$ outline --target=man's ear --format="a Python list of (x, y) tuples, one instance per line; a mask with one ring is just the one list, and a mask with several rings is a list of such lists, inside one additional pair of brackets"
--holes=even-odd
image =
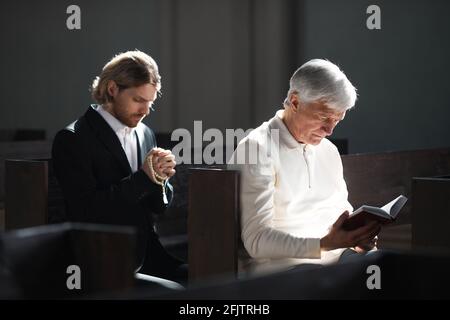
[(299, 103), (299, 99), (297, 94), (296, 93), (292, 93), (289, 98), (290, 105), (292, 109), (292, 111), (296, 112), (298, 111), (300, 106)]
[(111, 80), (107, 82), (107, 92), (110, 97), (114, 98), (117, 94), (119, 90), (119, 89), (115, 81)]

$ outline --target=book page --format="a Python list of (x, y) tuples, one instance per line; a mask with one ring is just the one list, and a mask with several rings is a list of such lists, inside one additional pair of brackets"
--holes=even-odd
[(397, 215), (406, 202), (407, 200), (407, 198), (405, 196), (401, 195), (400, 196), (390, 202), (381, 208), (382, 209), (388, 213), (391, 217), (395, 219)]

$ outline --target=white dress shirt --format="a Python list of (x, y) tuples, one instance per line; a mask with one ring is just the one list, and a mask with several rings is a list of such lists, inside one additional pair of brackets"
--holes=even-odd
[(133, 173), (138, 170), (137, 150), (137, 143), (135, 131), (135, 128), (131, 128), (127, 126), (121, 122), (111, 114), (105, 110), (103, 106), (98, 106), (97, 111), (105, 120), (110, 126), (116, 134), (119, 140), (126, 155), (131, 168)]
[(316, 146), (303, 144), (296, 141), (290, 133), (281, 118), (283, 110), (279, 110), (274, 117), (254, 130), (240, 142), (229, 163), (235, 169), (236, 160), (246, 158), (242, 155), (251, 150), (258, 150), (258, 159), (251, 164), (248, 155), (245, 163), (237, 163), (237, 167), (241, 172), (241, 237), (246, 250), (253, 259), (241, 260), (241, 271), (251, 272), (276, 271), (301, 263), (327, 264), (337, 260), (344, 249), (320, 252), (320, 238), (328, 233), (329, 228), (345, 210), (352, 212), (353, 208), (347, 200), (348, 192), (343, 176), (342, 162), (337, 149), (329, 140), (324, 139)]

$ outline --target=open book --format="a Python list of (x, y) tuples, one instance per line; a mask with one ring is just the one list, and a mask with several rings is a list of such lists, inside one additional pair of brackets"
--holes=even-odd
[(395, 199), (385, 205), (381, 208), (372, 206), (364, 205), (359, 208), (350, 214), (349, 218), (343, 223), (343, 228), (347, 230), (353, 230), (362, 226), (372, 221), (377, 221), (382, 224), (386, 224), (392, 222), (396, 219), (398, 214), (408, 199), (405, 196), (401, 195)]

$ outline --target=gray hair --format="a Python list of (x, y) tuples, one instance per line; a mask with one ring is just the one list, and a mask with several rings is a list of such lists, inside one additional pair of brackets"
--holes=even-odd
[(343, 72), (334, 64), (327, 60), (319, 59), (314, 59), (307, 62), (297, 69), (290, 80), (290, 88), (286, 99), (285, 104), (289, 105), (289, 99), (292, 94), (298, 94), (301, 101), (307, 103), (318, 101), (324, 101), (329, 108), (339, 111), (344, 111), (353, 107), (357, 98), (356, 89), (351, 83)]

